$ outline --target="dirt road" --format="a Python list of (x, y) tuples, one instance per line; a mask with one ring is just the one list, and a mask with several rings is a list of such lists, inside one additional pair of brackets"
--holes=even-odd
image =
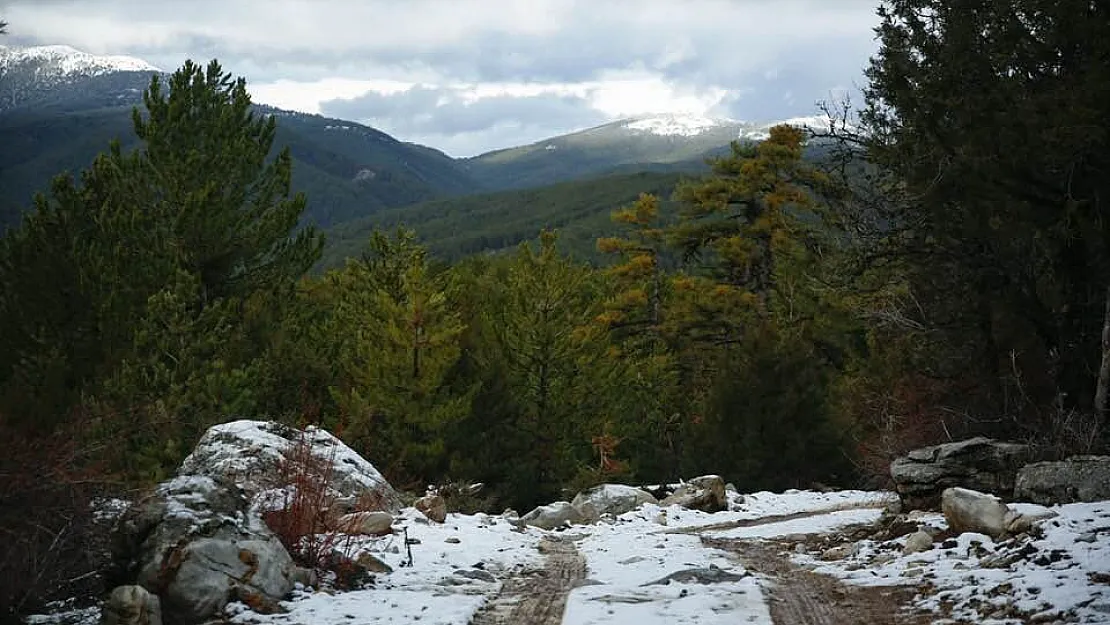
[(716, 539), (703, 537), (702, 542), (707, 546), (735, 553), (746, 568), (766, 580), (763, 586), (775, 625), (924, 625), (931, 622), (932, 618), (908, 608), (914, 595), (913, 588), (865, 587), (845, 584), (832, 577), (812, 572), (791, 562), (784, 551), (784, 546), (773, 542), (755, 540)]
[(538, 549), (545, 555), (544, 567), (506, 581), (501, 591), (472, 620), (471, 625), (560, 625), (568, 594), (585, 576), (586, 560), (576, 549), (573, 536), (552, 536), (542, 539)]

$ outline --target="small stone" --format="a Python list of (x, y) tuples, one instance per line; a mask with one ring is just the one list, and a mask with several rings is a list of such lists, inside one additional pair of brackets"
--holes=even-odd
[(447, 537), (444, 542), (446, 543), (453, 544), (457, 544), (461, 543), (461, 540), (457, 537)]
[(380, 573), (390, 573), (393, 571), (392, 567), (372, 554), (365, 552), (361, 552), (354, 562), (369, 572)]
[(474, 569), (472, 570), (461, 570), (454, 572), (457, 576), (469, 579), (473, 579), (488, 582), (496, 582), (496, 578), (488, 572), (480, 569)]
[(842, 546), (833, 547), (826, 550), (821, 554), (821, 559), (828, 561), (844, 559), (852, 555), (852, 548), (848, 545), (840, 545)]
[(348, 534), (359, 535), (377, 536), (392, 533), (393, 516), (386, 512), (376, 511), (368, 511), (364, 512), (357, 512), (341, 516), (336, 522), (335, 529)]
[(413, 507), (420, 511), (426, 517), (430, 520), (436, 523), (444, 523), (447, 513), (446, 503), (443, 497), (439, 495), (427, 495), (418, 499), (413, 503)]
[(933, 539), (931, 535), (924, 531), (918, 530), (907, 538), (903, 551), (904, 554), (910, 554), (923, 552), (932, 549), (933, 545)]
[(159, 597), (151, 593), (141, 586), (135, 585), (124, 585), (116, 588), (111, 592), (101, 614), (100, 625), (162, 625), (161, 609)]

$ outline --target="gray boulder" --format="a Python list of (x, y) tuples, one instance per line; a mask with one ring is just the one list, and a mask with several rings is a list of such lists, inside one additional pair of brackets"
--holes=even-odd
[(520, 524), (536, 527), (541, 529), (550, 530), (570, 524), (580, 524), (587, 521), (580, 511), (569, 502), (561, 501), (547, 505), (539, 506), (519, 519)]
[(728, 509), (726, 486), (722, 478), (716, 475), (707, 475), (694, 478), (678, 486), (675, 491), (660, 502), (663, 507), (674, 505), (711, 513)]
[(957, 533), (973, 532), (987, 535), (994, 539), (1029, 531), (1037, 522), (1055, 516), (1053, 512), (1047, 511), (1026, 515), (1011, 509), (996, 496), (962, 488), (950, 488), (945, 490), (942, 496), (942, 510), (949, 528)]
[(582, 515), (587, 522), (595, 522), (600, 519), (602, 515), (608, 514), (616, 516), (634, 510), (647, 503), (657, 504), (655, 497), (642, 489), (630, 486), (618, 484), (601, 484), (578, 493), (571, 503)]
[(311, 426), (302, 431), (276, 422), (240, 420), (214, 426), (208, 429), (178, 470), (178, 475), (201, 475), (241, 486), (251, 501), (265, 508), (281, 507), (284, 492), (281, 488), (283, 462), (300, 441), (306, 442), (317, 471), (327, 475), (331, 498), (336, 502), (339, 514), (360, 510), (382, 510), (397, 513), (401, 508), (401, 500), (397, 493), (372, 464), (326, 430)]
[(1028, 445), (998, 441), (982, 437), (914, 450), (892, 462), (890, 472), (905, 509), (937, 509), (944, 490), (951, 487), (961, 487), (1009, 498), (1013, 495), (1017, 472), (1031, 458), (1032, 452)]
[(1008, 522), (1013, 515), (1008, 506), (995, 496), (963, 488), (947, 488), (942, 495), (942, 510), (949, 528), (956, 533), (974, 532), (986, 535), (996, 539), (1007, 533)]
[(1074, 456), (1063, 461), (1034, 463), (1022, 467), (1017, 474), (1014, 495), (1016, 500), (1048, 505), (1098, 501), (1110, 499), (1110, 456)]
[(153, 494), (137, 502), (120, 517), (113, 529), (111, 544), (111, 564), (105, 579), (112, 585), (138, 585), (159, 597), (163, 621), (168, 625), (189, 625), (205, 622), (217, 616), (229, 602), (239, 599), (258, 611), (277, 610), (277, 603), (293, 589), (295, 581), (303, 576), (279, 540), (251, 508), (244, 492), (231, 484), (220, 483), (208, 476), (179, 476), (159, 486)]

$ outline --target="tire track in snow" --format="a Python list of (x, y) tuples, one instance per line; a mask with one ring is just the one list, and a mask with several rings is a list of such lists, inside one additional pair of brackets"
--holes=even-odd
[(507, 580), (500, 591), (471, 621), (470, 625), (560, 625), (568, 594), (586, 575), (586, 560), (577, 550), (572, 537), (554, 536), (543, 538), (539, 545), (539, 551), (546, 556), (543, 568)]

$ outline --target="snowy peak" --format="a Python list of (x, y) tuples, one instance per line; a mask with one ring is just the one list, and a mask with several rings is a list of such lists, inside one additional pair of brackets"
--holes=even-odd
[(786, 125), (818, 133), (828, 132), (833, 127), (833, 120), (826, 116), (808, 116), (806, 117), (798, 117), (745, 127), (740, 130), (739, 138), (757, 141), (766, 140), (770, 135), (769, 131), (773, 126)]
[(709, 136), (718, 137), (723, 133), (729, 134), (734, 138), (758, 141), (768, 139), (770, 127), (785, 124), (819, 133), (829, 131), (833, 121), (826, 116), (805, 116), (767, 122), (748, 122), (731, 119), (690, 114), (661, 114), (624, 119), (609, 125), (636, 135), (653, 135), (663, 137), (696, 139)]
[(91, 54), (63, 45), (53, 45), (23, 48), (0, 46), (0, 76), (24, 67), (34, 66), (35, 72), (43, 78), (58, 78), (72, 76), (95, 76), (117, 72), (161, 72), (162, 70), (138, 58), (117, 55), (103, 56)]
[(698, 115), (666, 114), (634, 118), (623, 122), (623, 127), (630, 130), (663, 136), (696, 136), (707, 131), (736, 123), (730, 120), (711, 118)]
[(17, 108), (51, 106), (57, 108), (84, 108), (122, 105), (135, 103), (142, 88), (149, 83), (151, 73), (162, 73), (160, 69), (140, 59), (126, 56), (105, 56), (90, 54), (61, 44), (26, 48), (0, 46), (0, 112)]

